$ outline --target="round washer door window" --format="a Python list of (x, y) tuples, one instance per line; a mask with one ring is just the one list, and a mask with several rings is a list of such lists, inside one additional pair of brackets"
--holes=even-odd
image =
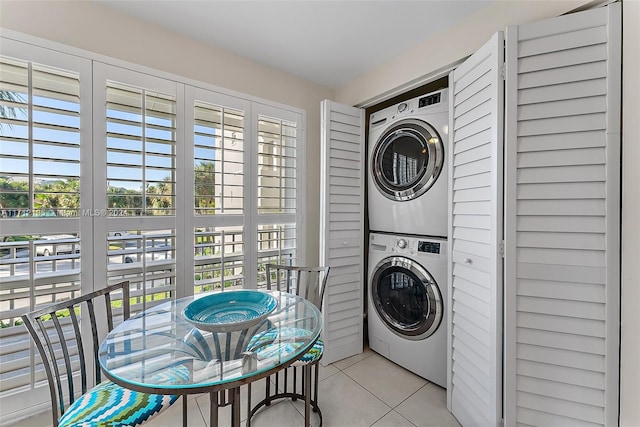
[(378, 189), (385, 197), (397, 201), (404, 201), (413, 199), (423, 194), (435, 183), (442, 169), (444, 161), (444, 146), (437, 132), (426, 122), (416, 119), (406, 119), (399, 122), (384, 132), (377, 142), (372, 154), (371, 169), (375, 184)]
[(381, 261), (375, 268), (370, 290), (374, 307), (382, 321), (396, 334), (409, 339), (416, 340), (427, 338), (437, 330), (441, 322), (443, 314), (443, 305), (442, 296), (437, 284), (429, 272), (417, 263), (404, 257), (389, 257)]

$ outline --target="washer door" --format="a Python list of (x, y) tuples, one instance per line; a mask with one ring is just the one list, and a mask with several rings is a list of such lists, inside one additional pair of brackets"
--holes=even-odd
[(441, 293), (437, 284), (429, 272), (416, 262), (404, 257), (386, 257), (374, 269), (370, 290), (373, 304), (379, 316), (387, 326), (396, 334), (411, 340), (420, 340), (428, 337), (436, 331), (442, 320), (444, 306)]
[(378, 189), (385, 197), (397, 201), (405, 201), (413, 199), (423, 194), (435, 183), (442, 169), (444, 160), (444, 149), (443, 142), (433, 127), (421, 120), (415, 119), (407, 119), (398, 122), (383, 133), (377, 142), (372, 154), (371, 169), (375, 184)]

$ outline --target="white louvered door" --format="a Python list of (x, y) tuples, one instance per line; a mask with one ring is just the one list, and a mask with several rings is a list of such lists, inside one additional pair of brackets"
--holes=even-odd
[(363, 285), (365, 277), (364, 264), (364, 176), (365, 158), (364, 131), (364, 110), (325, 100), (322, 104), (321, 169), (320, 263), (331, 268), (325, 293), (323, 313), (324, 317), (323, 336), (325, 345), (323, 364), (328, 364), (363, 351)]
[(620, 116), (620, 3), (601, 8), (510, 28), (507, 32), (507, 114), (505, 167), (506, 241), (505, 299), (506, 303), (505, 425), (618, 425), (619, 268)]
[(496, 33), (493, 38), (450, 74), (450, 132), (449, 161), (450, 203), (449, 234), (451, 241), (449, 247), (449, 273), (450, 287), (448, 306), (449, 313), (448, 404), (450, 410), (463, 426), (481, 425), (486, 426), (497, 425), (501, 420), (502, 378), (502, 259), (500, 254), (502, 230), (502, 178), (503, 80), (501, 74), (504, 50), (502, 33)]

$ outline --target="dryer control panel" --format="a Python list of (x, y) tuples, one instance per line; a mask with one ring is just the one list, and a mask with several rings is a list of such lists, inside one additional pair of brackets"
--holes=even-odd
[(431, 105), (435, 104), (440, 103), (441, 99), (441, 93), (439, 92), (434, 94), (426, 96), (425, 96), (419, 99), (419, 103), (418, 108), (420, 108)]
[(441, 244), (437, 242), (429, 241), (418, 241), (418, 252), (423, 252), (436, 254), (440, 254), (440, 248)]

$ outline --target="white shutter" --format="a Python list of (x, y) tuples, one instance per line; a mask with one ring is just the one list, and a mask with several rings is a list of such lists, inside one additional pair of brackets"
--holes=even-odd
[(92, 254), (90, 247), (91, 219), (81, 215), (84, 209), (91, 207), (92, 170), (80, 162), (91, 158), (91, 112), (83, 106), (91, 101), (91, 64), (88, 60), (2, 37), (0, 44), (0, 261), (0, 370), (1, 374), (0, 385), (0, 424), (4, 425), (43, 409), (50, 409), (48, 389), (44, 383), (44, 371), (29, 336), (19, 316), (35, 308), (74, 297), (92, 290), (91, 270)]
[(305, 194), (303, 190), (306, 184), (305, 169), (305, 140), (304, 119), (301, 113), (255, 103), (251, 103), (252, 117), (250, 125), (256, 141), (256, 152), (252, 154), (255, 165), (255, 175), (250, 178), (256, 185), (253, 197), (255, 207), (253, 212), (255, 221), (246, 232), (253, 233), (257, 237), (256, 272), (257, 276), (255, 280), (248, 273), (245, 279), (250, 287), (255, 283), (258, 288), (266, 286), (265, 264), (307, 265), (303, 242), (305, 242), (304, 230), (305, 224), (304, 218)]
[(364, 168), (365, 164), (364, 125), (364, 111), (325, 100), (322, 104), (321, 169), (320, 264), (331, 267), (324, 298), (324, 330), (325, 352), (322, 363), (328, 364), (363, 351), (363, 283), (365, 278), (363, 245), (364, 239)]
[(620, 3), (607, 7), (510, 28), (507, 33), (507, 138), (505, 172), (506, 188), (506, 290), (505, 421), (507, 425), (618, 425), (619, 230), (620, 154)]
[[(248, 190), (249, 163), (246, 159), (250, 156), (249, 143), (250, 137), (247, 128), (247, 113), (250, 109), (250, 102), (205, 89), (186, 86), (185, 91), (185, 159), (193, 159), (194, 168), (185, 168), (185, 194), (182, 204), (179, 199), (181, 192), (177, 193), (177, 210), (184, 205), (185, 227), (186, 232), (177, 239), (183, 238), (183, 247), (187, 248), (184, 274), (186, 285), (195, 293), (230, 290), (245, 287), (247, 271), (253, 272), (253, 267), (247, 269), (248, 241), (253, 237), (245, 232), (247, 219), (246, 206), (253, 202)], [(187, 288), (186, 293), (190, 294), (191, 290)]]
[(175, 297), (177, 286), (176, 244), (177, 238), (176, 202), (177, 176), (182, 177), (187, 163), (177, 155), (178, 145), (177, 111), (184, 112), (183, 100), (176, 82), (150, 76), (123, 68), (94, 62), (93, 87), (93, 173), (94, 187), (93, 198), (95, 214), (93, 218), (94, 282), (103, 287), (106, 279), (111, 283), (129, 279), (131, 285), (132, 311), (136, 312)]
[(503, 33), (496, 33), (489, 42), (451, 73), (449, 170), (450, 194), (450, 237), (449, 270), (451, 289), (448, 302), (449, 316), (448, 407), (462, 425), (497, 425), (501, 420), (502, 336), (502, 259), (500, 255), (502, 228), (502, 171), (503, 83), (501, 72), (503, 61)]

